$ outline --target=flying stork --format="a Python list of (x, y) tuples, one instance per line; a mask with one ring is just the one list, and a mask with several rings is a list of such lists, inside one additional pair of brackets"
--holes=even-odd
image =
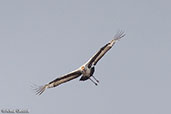
[[(42, 86), (37, 87), (39, 88), (35, 88), (36, 92), (36, 95), (40, 95), (46, 90), (44, 89), (51, 88), (55, 87), (63, 83), (67, 82), (71, 80), (79, 77), (80, 76), (81, 76), (80, 81), (84, 81), (89, 79), (90, 80), (96, 85), (98, 85), (96, 84), (100, 82), (94, 77), (95, 66), (99, 60), (103, 57), (106, 52), (110, 50), (115, 43), (117, 41), (123, 37), (125, 36), (124, 32), (120, 31), (118, 32), (117, 32), (112, 40), (101, 48), (100, 49), (100, 50), (93, 55), (87, 62), (77, 69), (60, 77), (59, 77), (52, 81), (47, 84), (46, 84)], [(94, 80), (91, 79), (93, 78)]]

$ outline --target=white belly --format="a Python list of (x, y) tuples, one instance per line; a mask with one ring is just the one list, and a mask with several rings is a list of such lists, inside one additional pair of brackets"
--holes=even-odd
[(88, 76), (89, 77), (90, 76), (90, 72), (91, 70), (87, 68), (85, 72), (83, 72), (83, 76)]

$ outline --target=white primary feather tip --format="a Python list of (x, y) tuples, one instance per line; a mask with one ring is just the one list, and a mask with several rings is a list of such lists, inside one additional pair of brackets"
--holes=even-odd
[(114, 39), (115, 41), (120, 39), (125, 36), (125, 33), (124, 32), (120, 30), (121, 31), (119, 31), (115, 34)]
[(47, 85), (41, 86), (35, 85), (35, 84), (32, 86), (34, 91), (35, 91), (36, 95), (40, 95), (44, 92), (47, 87)]

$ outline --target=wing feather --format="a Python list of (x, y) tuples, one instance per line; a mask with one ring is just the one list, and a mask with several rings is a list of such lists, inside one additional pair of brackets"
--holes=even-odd
[(67, 74), (61, 77), (57, 78), (49, 83), (49, 84), (53, 84), (53, 87), (59, 86), (58, 85), (66, 82), (76, 78), (80, 76), (82, 74), (80, 70), (76, 70), (78, 71), (74, 71)]
[(52, 81), (47, 84), (46, 84), (43, 86), (39, 86), (34, 89), (36, 91), (36, 95), (40, 95), (48, 88), (56, 87), (57, 86), (63, 83), (67, 82), (80, 76), (82, 73), (80, 69), (78, 69), (74, 71), (64, 75), (60, 77), (55, 79), (55, 80)]
[(88, 64), (89, 69), (92, 65), (96, 65), (99, 60), (103, 57), (108, 50), (110, 50), (117, 40), (118, 40), (125, 36), (124, 32), (120, 31), (114, 36), (113, 40), (112, 40), (104, 46), (101, 48), (100, 49), (93, 57), (91, 57), (87, 63), (88, 63)]

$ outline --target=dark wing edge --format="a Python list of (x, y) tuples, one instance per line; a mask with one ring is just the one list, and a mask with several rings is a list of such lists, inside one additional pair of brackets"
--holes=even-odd
[(59, 86), (58, 85), (66, 82), (76, 78), (80, 76), (82, 73), (80, 70), (75, 70), (77, 71), (74, 71), (64, 75), (64, 76), (57, 78), (49, 83), (49, 84), (53, 84), (53, 87)]
[(40, 95), (48, 88), (56, 87), (57, 86), (61, 84), (69, 81), (78, 77), (82, 74), (80, 70), (79, 69), (74, 71), (64, 75), (64, 76), (57, 78), (54, 80), (50, 82), (49, 83), (42, 86), (40, 86), (34, 85), (37, 87), (34, 87), (34, 89), (36, 93), (36, 95)]
[(125, 33), (122, 31), (118, 31), (115, 35), (112, 41), (111, 41), (101, 48), (100, 49), (93, 57), (92, 56), (88, 62), (88, 65), (89, 69), (92, 65), (96, 65), (99, 60), (103, 57), (108, 50), (110, 50), (117, 40), (118, 40), (125, 36)]

